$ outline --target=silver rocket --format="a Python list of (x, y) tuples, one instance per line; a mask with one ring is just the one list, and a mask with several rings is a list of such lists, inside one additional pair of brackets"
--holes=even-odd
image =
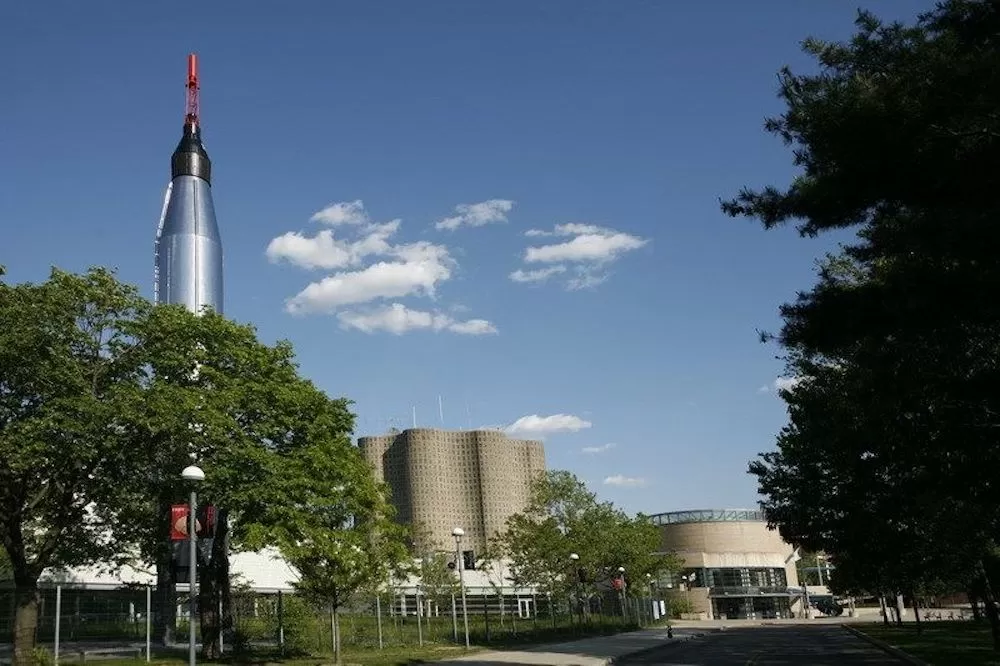
[(199, 91), (197, 56), (191, 53), (188, 58), (187, 107), (182, 137), (171, 158), (171, 181), (167, 188), (155, 242), (154, 297), (157, 303), (181, 304), (194, 312), (201, 312), (206, 306), (223, 313), (223, 254), (211, 190), (211, 162), (201, 140), (198, 97)]

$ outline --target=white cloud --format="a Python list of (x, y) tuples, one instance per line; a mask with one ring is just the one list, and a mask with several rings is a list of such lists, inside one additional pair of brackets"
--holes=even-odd
[(603, 485), (610, 485), (622, 487), (642, 487), (646, 485), (646, 481), (644, 478), (628, 477), (619, 474), (606, 477), (603, 481)]
[(337, 202), (329, 205), (311, 216), (310, 221), (317, 222), (333, 226), (344, 224), (361, 224), (367, 222), (369, 218), (364, 208), (363, 200), (355, 200), (348, 202)]
[(340, 306), (367, 302), (381, 298), (399, 298), (411, 295), (434, 296), (437, 285), (451, 277), (451, 267), (454, 263), (445, 247), (426, 242), (420, 242), (391, 248), (391, 253), (399, 260), (390, 262), (382, 261), (357, 271), (339, 272), (311, 284), (288, 301), (287, 309), (294, 314), (302, 314), (314, 312), (332, 312)]
[(455, 230), (462, 226), (477, 227), (496, 222), (507, 222), (507, 215), (513, 207), (514, 201), (502, 199), (491, 199), (480, 203), (468, 204), (460, 204), (455, 207), (455, 215), (442, 219), (435, 224), (436, 230)]
[[(525, 251), (524, 262), (529, 263), (553, 263), (569, 261), (580, 262), (603, 263), (613, 261), (626, 252), (641, 248), (649, 241), (626, 233), (584, 225), (560, 225), (560, 227), (573, 227), (567, 234), (577, 234), (571, 240), (554, 244), (530, 247)], [(559, 232), (557, 227), (557, 235), (568, 235)]]
[(570, 290), (581, 290), (595, 287), (605, 282), (611, 276), (607, 273), (599, 273), (594, 269), (578, 268), (576, 277), (571, 278), (567, 281), (566, 288)]
[(547, 416), (534, 415), (523, 416), (505, 428), (508, 433), (518, 434), (541, 435), (562, 432), (574, 432), (591, 427), (592, 423), (574, 415), (566, 414), (558, 414)]
[(557, 225), (550, 231), (531, 229), (524, 233), (529, 237), (573, 237), (564, 241), (526, 247), (523, 259), (526, 264), (554, 264), (547, 268), (532, 270), (519, 269), (509, 274), (511, 280), (517, 282), (538, 282), (559, 273), (567, 272), (566, 263), (574, 264), (574, 273), (565, 279), (565, 287), (570, 290), (592, 288), (606, 281), (610, 275), (604, 268), (609, 264), (618, 260), (625, 254), (648, 245), (649, 240), (634, 235), (590, 224), (567, 223)]
[(540, 269), (527, 271), (519, 269), (509, 274), (509, 278), (513, 281), (522, 283), (533, 282), (542, 282), (555, 275), (560, 274), (566, 271), (566, 267), (562, 265), (558, 265)]
[(588, 446), (581, 449), (582, 452), (588, 454), (597, 454), (604, 453), (616, 447), (616, 443), (608, 443), (598, 446)]
[(775, 379), (771, 385), (764, 385), (759, 388), (757, 392), (764, 393), (769, 393), (773, 392), (777, 393), (783, 390), (792, 391), (802, 381), (802, 377), (784, 377), (782, 376)]
[(365, 225), (361, 239), (350, 241), (335, 238), (333, 230), (323, 230), (310, 237), (298, 232), (288, 232), (271, 240), (266, 250), (266, 255), (273, 264), (285, 260), (304, 269), (333, 269), (359, 265), (364, 257), (372, 255), (385, 254), (390, 251), (389, 238), (397, 232), (401, 221), (395, 220), (390, 223)]
[[(400, 243), (392, 241), (402, 225), (399, 219), (384, 223), (372, 222), (361, 200), (331, 204), (312, 216), (311, 220), (338, 228), (324, 229), (313, 235), (297, 231), (290, 231), (271, 240), (266, 249), (267, 258), (274, 263), (285, 261), (308, 270), (336, 271), (310, 283), (286, 302), (286, 310), (293, 314), (327, 313), (336, 314), (343, 328), (369, 332), (386, 331), (399, 334), (411, 330), (427, 329), (467, 335), (482, 335), (496, 332), (496, 326), (484, 319), (457, 319), (452, 315), (413, 309), (397, 302), (378, 307), (345, 310), (344, 306), (354, 306), (384, 299), (399, 299), (407, 297), (435, 297), (440, 284), (450, 279), (456, 263), (445, 245), (428, 242)], [(475, 204), (466, 212), (471, 219), (480, 220), (489, 214)]]
[(799, 377), (777, 377), (774, 382), (774, 386), (776, 390), (793, 390), (802, 379)]
[(399, 335), (414, 330), (448, 331), (465, 335), (481, 335), (497, 333), (497, 329), (491, 322), (481, 319), (457, 320), (445, 314), (410, 309), (400, 303), (394, 303), (388, 306), (368, 311), (340, 311), (337, 316), (343, 328), (359, 330), (366, 333), (374, 333), (383, 331)]

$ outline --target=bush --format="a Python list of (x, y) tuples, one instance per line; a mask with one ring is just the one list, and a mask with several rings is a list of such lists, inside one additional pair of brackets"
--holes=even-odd
[(669, 617), (673, 619), (679, 619), (683, 613), (693, 613), (693, 606), (687, 598), (683, 597), (673, 597), (668, 600), (668, 609)]
[(284, 631), (285, 653), (292, 655), (303, 655), (308, 654), (312, 651), (313, 645), (309, 638), (314, 637), (317, 621), (317, 614), (313, 608), (300, 597), (293, 595), (288, 595), (283, 597), (283, 614), (282, 623)]
[(35, 647), (32, 651), (30, 658), (30, 662), (31, 666), (54, 666), (55, 663), (53, 655), (46, 649), (42, 647)]

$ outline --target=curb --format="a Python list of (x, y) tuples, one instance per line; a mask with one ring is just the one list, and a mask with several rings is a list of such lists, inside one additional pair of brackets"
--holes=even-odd
[(887, 653), (906, 663), (916, 666), (931, 666), (930, 664), (899, 649), (881, 640), (868, 635), (852, 626), (845, 624), (841, 624), (840, 626), (855, 636), (864, 640)]
[(681, 637), (669, 639), (661, 644), (640, 649), (629, 653), (608, 658), (605, 662), (605, 666), (614, 666), (621, 663), (624, 660), (639, 656), (659, 650), (669, 646), (675, 646), (693, 639), (703, 637), (707, 632), (692, 634)]

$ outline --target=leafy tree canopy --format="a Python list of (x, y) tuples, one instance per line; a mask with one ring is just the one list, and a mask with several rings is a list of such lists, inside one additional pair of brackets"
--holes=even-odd
[(311, 485), (292, 486), (288, 490), (293, 493), (282, 509), (282, 519), (270, 530), (277, 538), (282, 555), (299, 573), (300, 578), (293, 583), (298, 592), (317, 605), (328, 607), (333, 610), (335, 627), (334, 649), (336, 662), (340, 664), (339, 609), (361, 592), (377, 592), (392, 580), (402, 578), (412, 571), (413, 563), (408, 547), (409, 531), (393, 519), (394, 510), (387, 500), (388, 489), (375, 480), (370, 468), (357, 448), (331, 441), (310, 451), (314, 455), (300, 456), (297, 461), (302, 479), (322, 479), (321, 493)]
[[(308, 531), (321, 516), (374, 516), (385, 502), (349, 438), (354, 423), (347, 400), (332, 400), (298, 374), (290, 344), (266, 345), (257, 340), (254, 329), (209, 312), (197, 316), (178, 306), (153, 306), (103, 268), (80, 276), (55, 270), (44, 283), (13, 285), (0, 281), (0, 546), (8, 556), (17, 592), (15, 662), (29, 658), (37, 614), (37, 579), (45, 569), (97, 564), (171, 561), (166, 542), (170, 503), (186, 500), (186, 489), (178, 477), (181, 469), (195, 460), (207, 473), (198, 495), (234, 518), (232, 535), (239, 547), (253, 548), (284, 543), (295, 530)], [(217, 537), (201, 590), (203, 594), (228, 577), (229, 533)], [(217, 603), (207, 603), (214, 631), (218, 635)], [(208, 646), (214, 634), (202, 628)]]
[(913, 590), (943, 579), (962, 580), (983, 571), (996, 533), (1000, 453), (992, 436), (998, 426), (1000, 311), (995, 295), (1000, 284), (1000, 260), (992, 248), (999, 237), (1000, 200), (993, 194), (1000, 179), (1000, 5), (974, 0), (948, 0), (911, 25), (883, 24), (870, 13), (859, 12), (856, 35), (846, 44), (806, 40), (804, 49), (816, 59), (820, 72), (804, 76), (782, 70), (780, 94), (787, 111), (766, 123), (766, 129), (791, 145), (800, 174), (785, 188), (746, 189), (722, 208), (731, 215), (758, 218), (767, 229), (794, 221), (804, 236), (847, 227), (857, 231), (857, 238), (821, 263), (817, 285), (780, 309), (785, 323), (776, 339), (785, 349), (789, 375), (798, 383), (782, 395), (789, 406), (789, 423), (779, 436), (777, 451), (762, 454), (749, 469), (758, 479), (768, 517), (791, 542), (830, 553), (848, 588)]
[[(516, 585), (536, 585), (547, 592), (562, 592), (576, 585), (579, 572), (589, 582), (605, 581), (618, 574), (619, 567), (624, 567), (629, 580), (642, 581), (680, 567), (680, 561), (671, 554), (662, 554), (659, 529), (643, 516), (630, 517), (607, 502), (599, 502), (580, 480), (567, 471), (549, 471), (533, 483), (530, 502), (524, 511), (509, 518), (504, 532), (496, 537), (491, 547), (492, 559), (504, 558), (509, 562), (510, 578)], [(579, 555), (579, 560), (571, 560), (571, 554)]]

